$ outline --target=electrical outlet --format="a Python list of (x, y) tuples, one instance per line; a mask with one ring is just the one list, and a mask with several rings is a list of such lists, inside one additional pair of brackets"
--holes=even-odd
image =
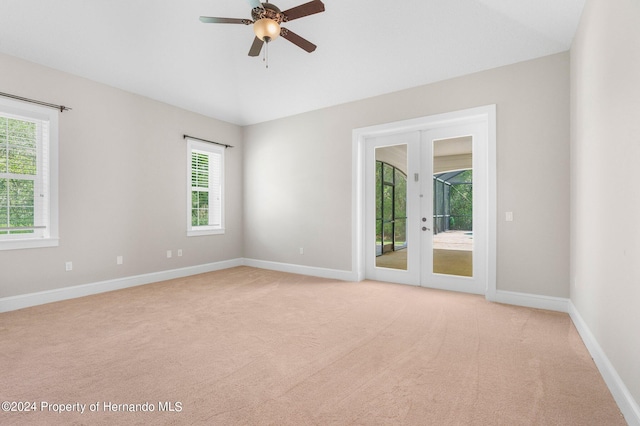
[(73, 267), (73, 265), (71, 261), (67, 261), (66, 263), (65, 261), (65, 270), (68, 271), (72, 271)]
[(117, 265), (122, 265), (123, 263), (123, 256), (119, 255), (116, 260)]
[(171, 250), (167, 250), (166, 254), (167, 258), (171, 258), (172, 256), (172, 252)]
[(304, 249), (305, 248), (301, 247), (299, 249), (299, 254), (302, 255), (304, 254)]
[(183, 253), (182, 249), (178, 249), (177, 252), (177, 256), (180, 257), (184, 254)]

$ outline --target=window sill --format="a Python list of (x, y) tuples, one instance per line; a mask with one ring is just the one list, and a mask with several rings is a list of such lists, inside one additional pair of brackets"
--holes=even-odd
[(217, 228), (215, 229), (210, 229), (188, 230), (186, 235), (190, 237), (195, 236), (216, 235), (224, 234), (226, 229), (222, 228)]
[(38, 248), (55, 247), (59, 246), (59, 238), (44, 238), (42, 239), (35, 239), (13, 240), (0, 240), (0, 250), (10, 250), (25, 249)]

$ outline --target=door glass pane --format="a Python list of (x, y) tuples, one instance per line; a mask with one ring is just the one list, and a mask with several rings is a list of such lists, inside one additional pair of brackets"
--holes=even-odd
[(407, 199), (407, 144), (376, 148), (376, 184), (375, 188), (376, 194), (376, 267), (407, 270), (407, 252), (408, 248), (406, 232), (407, 215), (406, 211)]
[(472, 158), (472, 136), (447, 139), (433, 141), (433, 252), (433, 273), (449, 275), (473, 277), (473, 181)]
[(394, 250), (398, 251), (406, 248), (407, 244), (406, 232), (407, 220), (407, 189), (406, 174), (395, 168), (394, 205)]

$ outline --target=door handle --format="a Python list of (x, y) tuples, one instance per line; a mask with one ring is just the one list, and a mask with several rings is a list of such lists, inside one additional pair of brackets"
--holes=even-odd
[(423, 226), (422, 229), (422, 231), (428, 231), (431, 229), (428, 228)]

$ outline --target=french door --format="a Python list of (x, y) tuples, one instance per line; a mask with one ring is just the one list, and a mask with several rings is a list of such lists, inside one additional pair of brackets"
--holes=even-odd
[(487, 287), (487, 220), (488, 192), (486, 162), (487, 148), (487, 123), (482, 120), (468, 120), (463, 122), (367, 138), (365, 148), (365, 271), (367, 278), (385, 281), (458, 291), (485, 294)]

